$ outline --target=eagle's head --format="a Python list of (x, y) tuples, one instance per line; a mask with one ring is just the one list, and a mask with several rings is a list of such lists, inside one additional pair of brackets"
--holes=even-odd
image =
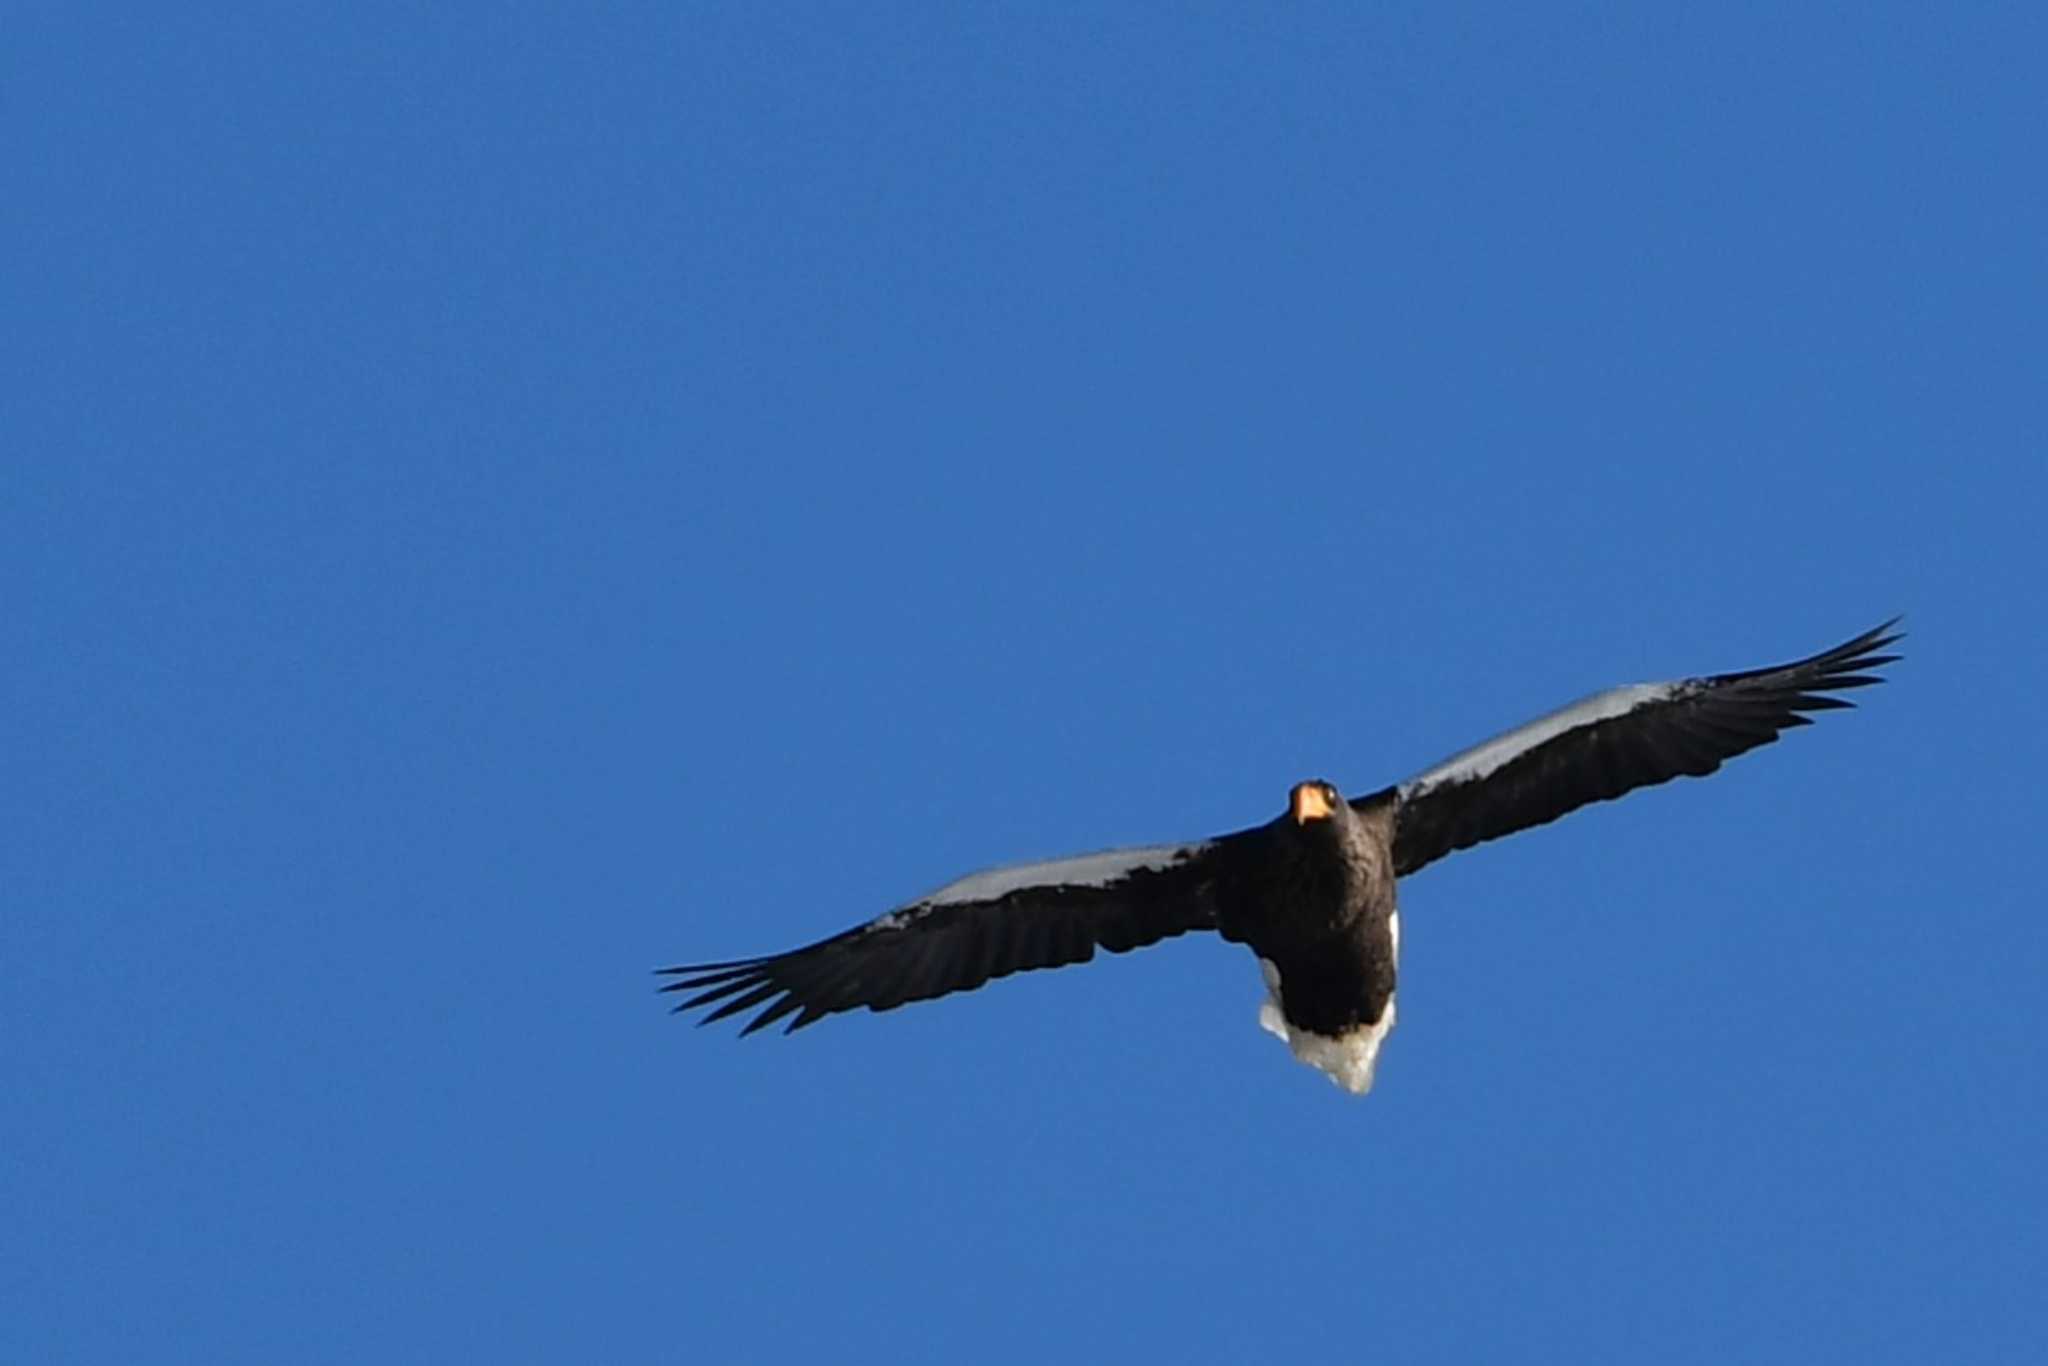
[(1297, 826), (1306, 826), (1312, 822), (1328, 821), (1348, 811), (1340, 794), (1334, 785), (1324, 780), (1312, 780), (1297, 784), (1291, 789), (1289, 813)]

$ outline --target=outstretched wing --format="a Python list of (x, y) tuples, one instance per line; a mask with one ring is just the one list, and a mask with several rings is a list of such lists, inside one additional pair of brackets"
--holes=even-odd
[(674, 979), (661, 990), (693, 993), (674, 1008), (679, 1012), (715, 1005), (700, 1024), (761, 1007), (741, 1033), (750, 1033), (792, 1014), (787, 1033), (832, 1013), (862, 1007), (879, 1011), (976, 987), (1013, 972), (1088, 961), (1098, 947), (1119, 953), (1192, 930), (1214, 928), (1211, 857), (1219, 842), (1130, 848), (1056, 861), (995, 868), (968, 876), (876, 919), (804, 948), (764, 957), (661, 969)]
[(1396, 800), (1394, 859), (1397, 874), (1406, 875), (1453, 851), (1551, 821), (1583, 805), (1685, 775), (1709, 775), (1726, 760), (1772, 741), (1787, 728), (1810, 723), (1806, 713), (1854, 705), (1833, 693), (1884, 681), (1869, 672), (1900, 657), (1881, 652), (1900, 637), (1896, 618), (1833, 649), (1793, 663), (1744, 672), (1618, 688), (1596, 694), (1454, 756), (1396, 787), (1353, 803)]

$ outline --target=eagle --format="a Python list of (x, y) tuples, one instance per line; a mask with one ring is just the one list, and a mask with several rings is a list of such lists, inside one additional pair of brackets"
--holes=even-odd
[(815, 944), (771, 955), (665, 968), (662, 991), (688, 993), (675, 1011), (705, 1010), (700, 1025), (754, 1010), (743, 1035), (784, 1020), (786, 1033), (860, 1006), (876, 1012), (975, 988), (1011, 973), (1086, 962), (1100, 949), (1119, 954), (1193, 931), (1214, 932), (1257, 955), (1267, 991), (1259, 1023), (1339, 1087), (1359, 1095), (1371, 1089), (1380, 1049), (1395, 1023), (1399, 943), (1398, 882), (1457, 850), (1550, 822), (1582, 806), (1683, 776), (1704, 776), (1822, 711), (1854, 705), (1836, 694), (1884, 681), (1873, 671), (1902, 657), (1883, 652), (1903, 637), (1895, 618), (1831, 649), (1785, 665), (1603, 690), (1469, 748), (1400, 783), (1351, 799), (1322, 778), (1294, 784), (1283, 812), (1263, 824), (1195, 842), (1151, 845), (981, 870)]

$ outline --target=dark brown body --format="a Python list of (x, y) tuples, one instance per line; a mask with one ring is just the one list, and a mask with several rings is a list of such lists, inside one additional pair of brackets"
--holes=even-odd
[(1246, 944), (1278, 975), (1278, 1002), (1291, 1027), (1334, 1039), (1379, 1022), (1395, 992), (1398, 937), (1396, 890), (1391, 849), (1394, 806), (1390, 800), (1357, 810), (1337, 799), (1323, 816), (1302, 820), (1292, 812), (1238, 837), (1243, 843), (1227, 852), (1216, 887), (1217, 927), (1225, 939)]

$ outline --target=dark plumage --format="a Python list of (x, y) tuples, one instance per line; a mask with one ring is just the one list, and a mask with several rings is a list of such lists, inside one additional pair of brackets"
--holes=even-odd
[(856, 1006), (880, 1010), (971, 988), (1013, 972), (1086, 961), (1100, 948), (1119, 953), (1193, 930), (1212, 930), (1255, 951), (1266, 974), (1270, 997), (1260, 1022), (1339, 1084), (1358, 1093), (1370, 1088), (1379, 1045), (1393, 1025), (1399, 932), (1395, 881), (1456, 850), (1553, 820), (1580, 806), (1684, 775), (1699, 776), (1809, 720), (1807, 713), (1853, 705), (1835, 694), (1882, 681), (1870, 671), (1894, 661), (1895, 620), (1813, 657), (1771, 668), (1608, 690), (1454, 756), (1409, 780), (1348, 802), (1321, 780), (1295, 786), (1286, 811), (1265, 824), (1195, 843), (1138, 848), (980, 872), (816, 944), (776, 955), (665, 969), (668, 990), (689, 993), (676, 1010), (710, 1007), (704, 1023), (757, 1009), (743, 1034), (783, 1020), (790, 1031)]

